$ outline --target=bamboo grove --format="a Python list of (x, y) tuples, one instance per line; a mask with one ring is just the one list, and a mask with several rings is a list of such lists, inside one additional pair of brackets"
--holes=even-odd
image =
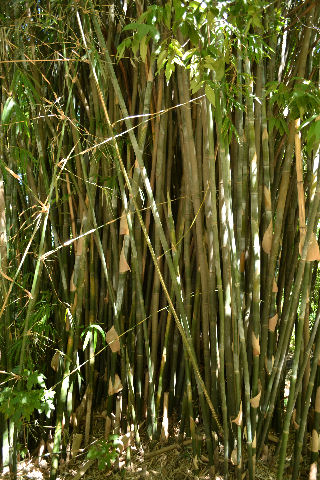
[(319, 2), (307, 1), (162, 2), (148, 4), (140, 1), (107, 4), (98, 0), (12, 0), (0, 4), (1, 154), (0, 187), (1, 323), (0, 394), (2, 465), (10, 465), (13, 474), (24, 447), (31, 449), (52, 434), (51, 480), (57, 477), (59, 459), (68, 456), (73, 435), (82, 431), (84, 447), (89, 444), (94, 413), (103, 411), (107, 434), (134, 432), (136, 443), (143, 432), (153, 439), (170, 437), (173, 427), (191, 439), (195, 460), (203, 448), (211, 465), (218, 464), (218, 452), (223, 452), (225, 476), (254, 479), (256, 466), (273, 433), (279, 440), (276, 452), (278, 479), (282, 479), (290, 446), (293, 478), (299, 478), (302, 453), (308, 460), (311, 480), (317, 478), (320, 414), (319, 254), (318, 239), (320, 187), (319, 156), (320, 129)]

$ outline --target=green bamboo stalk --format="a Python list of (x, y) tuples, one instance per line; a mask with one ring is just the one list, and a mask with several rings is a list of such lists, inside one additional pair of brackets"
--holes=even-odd
[(318, 365), (316, 377), (315, 388), (314, 412), (314, 420), (312, 432), (311, 443), (311, 463), (310, 470), (309, 479), (312, 480), (312, 470), (317, 470), (317, 462), (319, 454), (318, 444), (320, 423), (320, 394), (319, 375), (320, 377), (319, 370), (320, 372), (319, 365), (319, 360)]
[[(226, 141), (222, 135), (222, 114), (225, 110), (224, 97), (222, 92), (216, 94), (216, 111), (217, 133), (219, 144), (219, 154), (222, 167), (221, 168), (223, 186), (226, 192), (225, 198), (226, 200), (226, 219), (228, 227), (228, 239), (233, 248), (230, 248), (231, 254), (231, 265), (232, 285), (234, 289), (233, 296), (235, 304), (235, 312), (237, 327), (236, 331), (239, 336), (240, 346), (240, 356), (242, 361), (244, 385), (244, 392), (247, 435), (248, 462), (249, 478), (253, 478), (254, 474), (254, 467), (252, 451), (252, 430), (251, 425), (250, 384), (246, 343), (243, 319), (242, 319), (240, 303), (240, 267), (237, 261), (238, 258), (234, 236), (233, 222), (230, 190), (230, 163), (229, 154), (226, 145)], [(241, 410), (240, 395), (240, 375), (236, 372), (240, 372), (238, 367), (239, 361), (235, 354), (238, 351), (234, 351), (234, 356), (236, 388), (236, 402), (239, 407), (238, 414)]]
[(302, 290), (301, 302), (300, 306), (301, 310), (296, 327), (295, 336), (295, 347), (290, 385), (289, 395), (281, 440), (281, 447), (279, 456), (278, 475), (279, 479), (283, 477), (287, 445), (291, 418), (294, 406), (294, 401), (296, 389), (296, 383), (301, 347), (302, 346), (303, 334), (304, 318), (307, 300), (308, 290), (308, 284), (310, 269), (310, 264), (307, 264), (305, 268)]
[(215, 153), (214, 155), (214, 136), (213, 113), (211, 105), (207, 101), (208, 123), (209, 154), (208, 154), (210, 178), (210, 187), (212, 199), (212, 217), (213, 237), (214, 255), (215, 269), (217, 281), (216, 282), (218, 293), (219, 319), (219, 329), (220, 341), (218, 349), (220, 366), (219, 371), (219, 379), (221, 403), (224, 437), (224, 470), (226, 475), (228, 475), (228, 466), (230, 450), (229, 439), (228, 404), (227, 405), (225, 378), (225, 345), (224, 341), (225, 335), (225, 314), (223, 288), (220, 260), (219, 241), (219, 236), (217, 223), (216, 186)]
[[(251, 229), (251, 242), (253, 271), (252, 286), (252, 303), (251, 307), (252, 315), (253, 368), (251, 384), (251, 396), (255, 398), (258, 394), (259, 363), (260, 345), (259, 337), (260, 335), (260, 251), (259, 228), (259, 196), (258, 192), (259, 166), (259, 154), (256, 147), (258, 140), (260, 145), (260, 135), (256, 138), (257, 132), (257, 128), (255, 131), (255, 121), (253, 99), (253, 79), (251, 73), (251, 65), (248, 57), (246, 55), (245, 62), (245, 71), (249, 84), (246, 97), (247, 111), (249, 154), (250, 176), (250, 199), (251, 213), (250, 217)], [(252, 433), (253, 437), (256, 435), (257, 407), (252, 407), (251, 415), (252, 423)], [(256, 450), (254, 441), (253, 452), (253, 467), (255, 470), (256, 456)], [(258, 125), (258, 131), (260, 134), (260, 125)]]
[[(208, 289), (208, 265), (207, 260), (203, 246), (204, 238), (202, 216), (199, 212), (201, 207), (200, 200), (200, 195), (201, 187), (200, 183), (195, 145), (192, 128), (192, 123), (190, 110), (188, 106), (190, 102), (189, 85), (187, 73), (184, 69), (178, 68), (177, 73), (179, 88), (180, 102), (182, 103), (181, 112), (183, 140), (185, 143), (185, 153), (188, 152), (188, 164), (184, 172), (189, 180), (191, 188), (191, 195), (193, 206), (194, 215), (196, 215), (196, 219), (195, 223), (196, 229), (196, 238), (197, 254), (200, 270), (201, 279), (202, 299), (201, 303), (202, 307), (202, 315), (204, 342), (205, 383), (208, 390), (210, 390), (210, 362), (209, 339), (209, 330)], [(186, 157), (183, 161), (187, 161)]]
[(274, 362), (273, 370), (268, 384), (268, 388), (262, 408), (262, 414), (266, 416), (263, 421), (259, 422), (257, 434), (261, 434), (260, 441), (260, 448), (263, 443), (268, 430), (274, 407), (274, 403), (284, 363), (284, 360), (290, 337), (297, 308), (302, 281), (304, 273), (308, 247), (311, 236), (318, 207), (320, 192), (320, 180), (318, 171), (317, 180), (317, 188), (311, 205), (306, 237), (296, 276), (294, 288), (290, 300), (290, 309), (282, 320), (284, 325), (283, 330), (278, 342), (278, 348)]
[[(315, 343), (315, 347), (309, 381), (306, 393), (305, 398), (299, 429), (297, 440), (297, 447), (295, 451), (296, 455), (293, 461), (293, 470), (292, 479), (295, 480), (298, 478), (300, 465), (301, 461), (301, 453), (304, 441), (307, 418), (309, 410), (310, 401), (312, 393), (314, 386), (314, 382), (318, 366), (319, 357), (320, 353), (320, 332), (318, 332)], [(318, 434), (316, 430), (317, 440), (318, 438)], [(316, 408), (319, 408), (318, 404)]]

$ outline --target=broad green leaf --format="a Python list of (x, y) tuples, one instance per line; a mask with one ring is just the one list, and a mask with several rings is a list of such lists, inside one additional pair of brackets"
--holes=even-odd
[(132, 44), (132, 51), (135, 57), (137, 57), (137, 53), (140, 45), (140, 38), (138, 36), (134, 36)]
[(182, 18), (186, 11), (185, 7), (183, 6), (180, 0), (173, 0), (173, 4), (175, 12), (175, 20), (179, 22)]
[(149, 40), (148, 37), (144, 37), (141, 42), (140, 45), (140, 55), (142, 59), (143, 62), (147, 61), (146, 60), (147, 52), (148, 48), (148, 44)]
[(85, 339), (83, 345), (83, 351), (85, 350), (89, 342), (91, 336), (91, 332), (89, 329), (86, 333)]
[(203, 63), (204, 68), (207, 68), (211, 70), (216, 70), (216, 61), (209, 55), (204, 58), (204, 65)]
[(125, 26), (123, 30), (136, 30), (138, 36), (140, 40), (145, 36), (149, 34), (153, 39), (158, 33), (158, 32), (157, 28), (152, 25), (149, 25), (135, 22)]
[(131, 37), (126, 39), (119, 44), (117, 48), (117, 57), (119, 61), (122, 57), (123, 57), (125, 49), (130, 47), (132, 42), (132, 38)]
[(215, 62), (215, 69), (216, 77), (216, 81), (221, 81), (224, 76), (225, 70), (225, 63), (223, 57)]
[(165, 75), (168, 82), (169, 81), (172, 74), (175, 70), (175, 66), (173, 62), (168, 60), (165, 71)]
[(205, 93), (208, 99), (213, 106), (214, 108), (215, 106), (215, 92), (210, 85), (207, 84), (205, 87)]
[(16, 105), (16, 103), (12, 97), (9, 97), (6, 101), (4, 106), (1, 118), (1, 122), (3, 125), (8, 123), (13, 112), (14, 108)]
[(200, 77), (193, 77), (190, 83), (190, 87), (193, 94), (197, 93), (200, 89), (201, 88), (203, 83), (199, 78)]
[(171, 25), (171, 3), (166, 3), (165, 7), (164, 8), (164, 22), (167, 28), (170, 29)]
[(158, 72), (162, 69), (167, 59), (168, 52), (167, 49), (163, 49), (158, 56), (157, 61)]
[(93, 337), (93, 349), (95, 353), (97, 341), (97, 332), (98, 331), (94, 330)]

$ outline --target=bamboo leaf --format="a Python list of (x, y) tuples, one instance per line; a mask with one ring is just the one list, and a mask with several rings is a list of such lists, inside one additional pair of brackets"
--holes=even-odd
[(83, 351), (85, 350), (88, 344), (91, 337), (92, 333), (89, 329), (86, 333), (85, 338), (83, 345)]
[(141, 40), (140, 45), (140, 55), (143, 62), (147, 61), (146, 60), (147, 53), (148, 49), (148, 44), (149, 40), (148, 37), (145, 37)]
[(157, 64), (158, 72), (162, 69), (164, 65), (167, 60), (167, 57), (168, 53), (167, 49), (163, 49), (160, 53), (157, 58)]
[(205, 89), (205, 93), (208, 99), (213, 106), (214, 108), (215, 106), (215, 92), (211, 87), (210, 85), (206, 84)]
[(1, 123), (3, 124), (7, 124), (9, 121), (12, 113), (16, 104), (16, 103), (12, 97), (9, 97), (6, 101), (4, 106), (1, 118)]

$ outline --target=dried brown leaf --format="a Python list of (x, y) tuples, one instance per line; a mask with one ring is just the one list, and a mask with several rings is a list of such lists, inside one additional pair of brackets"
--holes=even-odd
[(312, 233), (312, 235), (310, 243), (308, 248), (307, 257), (306, 261), (319, 261), (320, 259), (320, 254), (319, 247), (315, 233)]
[(256, 337), (253, 331), (252, 334), (252, 339), (253, 355), (255, 356), (259, 356), (260, 354), (260, 350), (259, 337), (260, 336)]
[(57, 372), (58, 371), (60, 355), (60, 351), (57, 350), (54, 354), (51, 361), (51, 366), (53, 370)]
[(256, 447), (256, 431), (254, 437), (252, 444), (252, 448), (255, 449)]
[(125, 257), (124, 250), (123, 246), (122, 248), (120, 258), (119, 267), (119, 271), (120, 273), (124, 273), (131, 270), (129, 266)]
[(123, 213), (120, 220), (120, 227), (119, 234), (122, 235), (129, 235), (129, 230), (126, 215), (124, 211)]
[(319, 437), (318, 433), (316, 429), (313, 429), (312, 432), (311, 449), (312, 452), (318, 452), (319, 446)]
[(267, 462), (268, 460), (269, 454), (269, 450), (268, 445), (265, 444), (263, 447), (261, 458), (262, 463), (263, 462)]
[(274, 332), (278, 321), (278, 314), (276, 314), (271, 318), (269, 320), (269, 327), (268, 325), (269, 331)]
[(262, 137), (263, 142), (264, 140), (268, 140), (269, 137), (267, 128), (265, 126), (264, 130), (263, 128)]
[(276, 282), (274, 278), (273, 280), (273, 284), (272, 291), (273, 293), (277, 293), (278, 291), (278, 287)]
[(76, 285), (74, 283), (74, 271), (73, 271), (71, 276), (70, 283), (70, 292), (75, 292), (76, 290)]
[(83, 434), (77, 433), (79, 434), (74, 434), (73, 437), (71, 453), (72, 458), (73, 457), (75, 457), (79, 451), (82, 442)]
[(264, 198), (265, 210), (270, 211), (272, 206), (271, 199), (271, 193), (269, 189), (265, 186), (264, 187)]
[(242, 403), (241, 401), (240, 406), (239, 412), (237, 416), (234, 420), (231, 421), (234, 423), (238, 425), (239, 426), (243, 425), (242, 424), (243, 413), (242, 410)]
[(123, 388), (120, 378), (117, 373), (116, 375), (115, 373), (114, 383), (112, 383), (111, 378), (109, 380), (108, 395), (112, 395), (122, 390)]
[(256, 396), (250, 399), (251, 406), (254, 408), (258, 408), (260, 402), (261, 392), (261, 390)]
[(3, 167), (16, 179), (20, 181), (20, 179), (19, 175), (12, 171), (9, 167), (5, 166)]
[(231, 454), (231, 463), (236, 466), (238, 464), (237, 459), (237, 450), (236, 448), (234, 449), (233, 450)]
[(112, 352), (115, 353), (119, 351), (120, 351), (120, 342), (118, 334), (115, 329), (113, 325), (110, 330), (106, 333), (106, 340), (110, 347)]
[(270, 254), (272, 245), (273, 231), (273, 227), (272, 220), (271, 220), (268, 227), (265, 232), (263, 238), (262, 243), (262, 247), (265, 253)]
[(317, 461), (313, 463), (312, 463), (310, 467), (309, 476), (309, 480), (317, 480), (317, 472), (318, 470)]

